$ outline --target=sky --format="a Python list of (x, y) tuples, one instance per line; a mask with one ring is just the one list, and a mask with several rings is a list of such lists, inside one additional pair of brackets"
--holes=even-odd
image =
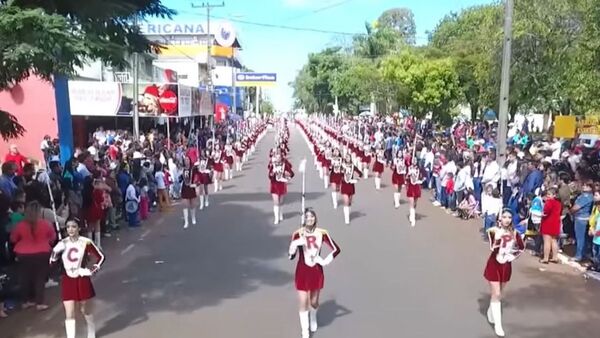
[[(318, 52), (327, 47), (350, 44), (352, 35), (339, 33), (363, 33), (365, 22), (373, 22), (384, 10), (400, 7), (407, 7), (413, 11), (417, 28), (417, 44), (425, 44), (427, 40), (427, 32), (433, 30), (439, 21), (447, 14), (460, 11), (471, 6), (496, 2), (492, 0), (228, 0), (224, 7), (211, 9), (211, 16), (218, 20), (223, 19), (231, 21), (236, 30), (242, 49), (240, 58), (243, 65), (257, 72), (270, 72), (277, 73), (277, 87), (267, 89), (267, 94), (277, 110), (288, 111), (293, 105), (293, 91), (289, 84), (293, 81), (298, 71), (306, 62), (310, 53)], [(179, 12), (174, 20), (185, 23), (198, 21), (204, 23), (206, 19), (206, 10), (192, 7), (191, 2), (186, 0), (162, 0), (163, 4)], [(254, 23), (321, 30), (328, 33), (294, 30), (249, 24)], [(211, 0), (210, 4), (221, 4), (222, 0)], [(195, 3), (200, 5), (203, 0)]]

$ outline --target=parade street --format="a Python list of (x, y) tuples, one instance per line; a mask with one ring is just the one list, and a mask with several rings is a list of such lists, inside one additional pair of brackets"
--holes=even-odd
[[(344, 225), (341, 206), (333, 210), (330, 194), (314, 169), (310, 152), (298, 128), (291, 125), (290, 158), (296, 172), (284, 205), (284, 221), (274, 226), (267, 174), (268, 152), (273, 145), (274, 131), (268, 132), (242, 173), (235, 173), (235, 179), (224, 183), (223, 191), (211, 194), (211, 206), (198, 214), (199, 224), (183, 230), (180, 206), (167, 213), (156, 213), (139, 229), (125, 230), (104, 241), (106, 264), (95, 278), (97, 335), (103, 338), (198, 338), (227, 338), (232, 337), (287, 338), (300, 337), (294, 275), (296, 261), (290, 261), (287, 254), (291, 233), (300, 226), (302, 176), (297, 165), (304, 157), (308, 158), (306, 203), (317, 211), (319, 226), (327, 229), (341, 248), (341, 254), (325, 270), (325, 287), (322, 292), (317, 338), (366, 337), (494, 337), (494, 329), (487, 322), (485, 312), (489, 303), (488, 285), (482, 275), (490, 249), (479, 233), (480, 221), (462, 221), (433, 206), (426, 191), (417, 208), (417, 226), (409, 227), (404, 191), (402, 207), (394, 210), (389, 172), (386, 168), (383, 190), (376, 192), (372, 178), (357, 183), (350, 225)], [(560, 337), (597, 337), (600, 326), (600, 282), (585, 279), (569, 266), (550, 264), (542, 272), (537, 259), (526, 253), (514, 263), (513, 277), (503, 300), (504, 327), (507, 337), (539, 338)], [(33, 310), (23, 311), (0, 322), (0, 337), (5, 338), (64, 337), (63, 309), (59, 302), (58, 287), (49, 290), (51, 308), (40, 315)], [(79, 324), (78, 337), (84, 337), (85, 324)]]

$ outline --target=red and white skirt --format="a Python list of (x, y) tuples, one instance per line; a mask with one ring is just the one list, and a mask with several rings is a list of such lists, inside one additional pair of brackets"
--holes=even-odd
[(304, 264), (298, 264), (296, 269), (295, 278), (295, 285), (297, 290), (302, 291), (310, 291), (321, 290), (324, 286), (324, 276), (323, 269), (321, 265), (317, 264), (313, 267), (310, 267)]
[(215, 163), (213, 166), (213, 170), (216, 172), (222, 173), (224, 170), (224, 168), (223, 163)]
[(412, 184), (409, 182), (407, 183), (406, 196), (409, 198), (414, 198), (416, 199), (421, 197), (421, 186), (417, 184)]
[(376, 161), (373, 166), (373, 171), (377, 173), (383, 173), (384, 169), (384, 166), (382, 162)]
[(230, 166), (234, 163), (234, 157), (232, 156), (227, 156), (226, 159), (227, 164)]
[(181, 198), (184, 199), (190, 200), (196, 198), (197, 196), (196, 189), (186, 184), (185, 183), (182, 187)]
[(95, 295), (95, 293), (90, 277), (88, 276), (73, 278), (63, 274), (61, 277), (61, 295), (63, 301), (84, 301), (93, 298)]
[(355, 185), (351, 183), (349, 183), (344, 180), (342, 180), (341, 183), (341, 193), (342, 195), (353, 196), (355, 193)]
[(496, 252), (493, 252), (488, 259), (484, 272), (484, 278), (491, 282), (497, 282), (504, 283), (509, 282), (512, 274), (512, 264), (509, 262), (503, 264), (499, 263), (496, 259)]
[(198, 177), (199, 177), (199, 181), (198, 183), (203, 185), (210, 184), (212, 183), (211, 176), (209, 173), (200, 173)]
[(275, 181), (271, 181), (270, 192), (271, 194), (275, 194), (279, 196), (286, 195), (287, 193), (287, 183), (283, 182)]
[(392, 184), (395, 185), (401, 186), (405, 184), (405, 175), (403, 174), (398, 174), (396, 170), (394, 170), (392, 176)]
[(340, 185), (343, 178), (343, 174), (341, 173), (330, 172), (330, 183), (333, 184)]

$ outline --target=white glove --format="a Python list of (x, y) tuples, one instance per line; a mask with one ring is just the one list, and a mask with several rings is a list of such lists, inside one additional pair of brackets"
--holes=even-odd
[(320, 257), (322, 256), (317, 256), (314, 258), (314, 262), (322, 266), (326, 266), (330, 264), (333, 260), (333, 254), (332, 256), (331, 254), (324, 258)]
[(86, 268), (79, 268), (78, 275), (79, 273), (79, 276), (83, 277), (87, 276), (91, 276), (92, 274), (91, 270)]
[(294, 240), (290, 243), (289, 250), (288, 252), (290, 256), (293, 256), (296, 252), (297, 248), (300, 246), (305, 246), (306, 244), (306, 239), (305, 237), (301, 237), (295, 240)]

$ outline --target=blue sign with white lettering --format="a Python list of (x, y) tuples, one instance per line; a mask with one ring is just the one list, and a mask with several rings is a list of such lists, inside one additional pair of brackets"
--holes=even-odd
[(236, 85), (241, 86), (270, 86), (274, 85), (277, 81), (277, 73), (250, 73), (246, 72), (244, 73), (240, 73), (236, 74)]

